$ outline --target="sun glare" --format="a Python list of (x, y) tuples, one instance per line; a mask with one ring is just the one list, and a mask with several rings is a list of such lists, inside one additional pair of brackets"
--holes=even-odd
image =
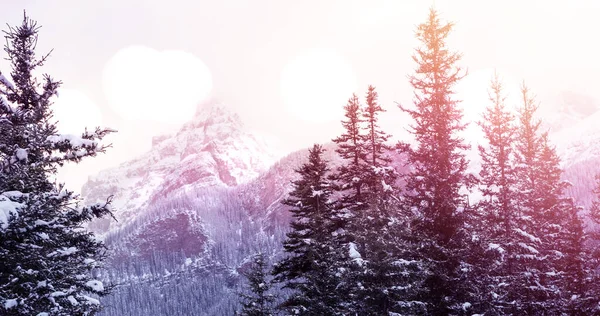
[(503, 88), (503, 93), (506, 98), (505, 104), (508, 109), (516, 110), (519, 105), (519, 83), (507, 73), (501, 70), (492, 68), (477, 69), (469, 74), (456, 86), (457, 98), (462, 101), (461, 104), (464, 111), (464, 121), (474, 123), (481, 120), (485, 108), (491, 105), (489, 97), (490, 85), (496, 71), (502, 84)]
[(102, 125), (102, 115), (99, 109), (89, 97), (81, 91), (70, 89), (61, 89), (58, 96), (54, 101), (52, 108), (54, 115), (54, 119), (57, 123), (58, 132), (64, 134), (74, 134), (78, 135), (84, 132), (86, 126), (89, 132)]
[(297, 56), (284, 67), (281, 76), (281, 95), (288, 111), (295, 116), (304, 120), (316, 122), (325, 122), (340, 119), (347, 99), (355, 92), (357, 84), (356, 77), (352, 68), (343, 58), (333, 51), (322, 49), (313, 49)]
[(103, 75), (103, 87), (110, 105), (117, 114), (127, 120), (148, 120), (180, 124), (186, 121), (195, 113), (197, 105), (208, 96), (212, 88), (212, 79), (210, 71), (200, 59), (189, 53), (182, 51), (158, 51), (151, 48), (140, 46), (131, 46), (117, 52), (106, 64)]

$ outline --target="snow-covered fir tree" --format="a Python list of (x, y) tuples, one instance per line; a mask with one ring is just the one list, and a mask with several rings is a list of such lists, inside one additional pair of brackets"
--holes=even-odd
[[(599, 313), (600, 305), (597, 298), (600, 297), (600, 276), (596, 268), (600, 265), (600, 237), (600, 174), (595, 175), (595, 184), (592, 191), (594, 198), (590, 207), (588, 216), (591, 225), (587, 227), (586, 238), (586, 242), (585, 246), (589, 254), (588, 258), (587, 266), (589, 270), (586, 281), (581, 284), (580, 289), (583, 289), (590, 299), (586, 300), (582, 300), (581, 304), (583, 309), (593, 314)], [(578, 230), (572, 229), (573, 232)], [(581, 233), (573, 233), (577, 234)]]
[(367, 154), (365, 138), (362, 132), (363, 114), (359, 99), (354, 93), (344, 107), (344, 120), (342, 120), (343, 131), (341, 135), (332, 140), (337, 145), (335, 151), (342, 160), (342, 164), (331, 174), (332, 187), (335, 191), (336, 200), (333, 205), (340, 217), (340, 228), (336, 233), (336, 237), (342, 247), (346, 252), (335, 265), (340, 274), (342, 282), (337, 294), (343, 302), (341, 305), (348, 309), (352, 309), (357, 304), (356, 291), (357, 281), (354, 276), (358, 273), (357, 266), (361, 262), (360, 253), (357, 248), (354, 223), (359, 222), (367, 207), (365, 191), (365, 175), (368, 167), (365, 163)]
[(591, 245), (590, 250), (595, 258), (600, 258), (600, 173), (595, 175), (595, 183), (594, 187), (591, 191), (594, 198), (590, 207), (588, 216), (592, 225), (589, 233), (589, 237)]
[[(404, 259), (403, 234), (407, 232), (398, 210), (396, 181), (397, 177), (396, 172), (390, 164), (391, 160), (389, 154), (393, 148), (386, 143), (389, 137), (378, 125), (378, 116), (383, 110), (377, 101), (378, 95), (373, 86), (369, 86), (366, 98), (366, 107), (362, 110), (363, 122), (358, 135), (364, 146), (365, 156), (357, 163), (361, 167), (355, 175), (360, 179), (363, 185), (361, 193), (363, 200), (354, 205), (345, 205), (351, 215), (347, 224), (347, 232), (350, 241), (348, 250), (351, 261), (346, 274), (344, 284), (349, 294), (351, 312), (366, 315), (386, 314), (390, 312), (401, 312), (406, 310), (405, 305), (400, 304), (406, 296), (406, 289), (410, 287), (411, 274), (407, 270), (415, 269), (416, 262)], [(353, 182), (340, 182), (337, 187), (342, 189), (342, 194), (352, 195)], [(343, 156), (345, 163), (340, 170), (352, 168), (354, 161)], [(351, 130), (346, 129), (346, 133), (350, 134)], [(337, 179), (345, 179), (339, 175)]]
[(291, 224), (291, 230), (288, 234), (283, 246), (287, 256), (281, 261), (275, 264), (273, 270), (276, 282), (282, 283), (284, 288), (292, 290), (291, 295), (281, 304), (281, 308), (293, 314), (304, 315), (338, 315), (343, 301), (338, 290), (340, 280), (338, 264), (341, 260), (344, 249), (340, 245), (335, 233), (339, 230), (339, 216), (330, 198), (332, 193), (331, 184), (328, 175), (329, 171), (328, 162), (322, 158), (324, 149), (319, 145), (314, 145), (309, 151), (308, 161), (296, 170), (300, 178), (293, 182), (293, 190), (283, 203), (291, 207), (290, 211), (293, 217)]
[(562, 202), (561, 223), (562, 221), (560, 239), (558, 243), (560, 254), (558, 261), (558, 273), (561, 273), (559, 281), (561, 311), (568, 315), (592, 315), (600, 313), (600, 307), (598, 304), (599, 291), (598, 293), (598, 276), (596, 270), (598, 263), (597, 257), (593, 256), (588, 244), (590, 240), (590, 235), (585, 231), (583, 220), (579, 214), (580, 208), (575, 205), (575, 201), (571, 198), (567, 198)]
[(0, 315), (93, 315), (101, 308), (97, 297), (106, 294), (108, 289), (92, 276), (92, 269), (98, 266), (104, 257), (104, 244), (83, 228), (84, 223), (98, 217), (110, 215), (109, 202), (88, 207), (80, 206), (78, 196), (52, 180), (59, 166), (71, 162), (75, 163), (86, 157), (93, 156), (106, 149), (98, 143), (110, 130), (97, 129), (93, 132), (86, 131), (79, 135), (59, 135), (52, 117), (51, 100), (57, 93), (60, 83), (45, 74), (40, 82), (34, 75), (37, 68), (43, 65), (48, 55), (36, 59), (35, 51), (39, 28), (36, 23), (25, 16), (22, 25), (7, 30), (5, 48), (12, 67), (10, 79), (0, 74), (0, 258)]
[(505, 108), (501, 85), (496, 77), (491, 84), (491, 96), (492, 106), (487, 108), (481, 123), (486, 139), (486, 146), (479, 146), (482, 163), (480, 175), (481, 190), (485, 198), (477, 205), (483, 219), (480, 231), (485, 241), (489, 258), (483, 291), (488, 299), (487, 310), (497, 315), (530, 314), (534, 313), (551, 314), (585, 314), (590, 305), (590, 276), (589, 254), (584, 245), (586, 238), (582, 222), (573, 199), (565, 197), (564, 192), (568, 184), (561, 179), (560, 161), (546, 134), (539, 134), (540, 121), (535, 118), (536, 105), (526, 86), (522, 85), (521, 94), (523, 103), (520, 109), (518, 126), (513, 125), (513, 115)]
[(414, 121), (411, 131), (416, 141), (416, 149), (406, 145), (400, 146), (408, 154), (408, 162), (412, 169), (406, 177), (406, 207), (412, 210), (416, 215), (411, 227), (413, 234), (419, 241), (419, 253), (421, 261), (430, 263), (431, 274), (424, 270), (420, 277), (424, 279), (423, 288), (412, 300), (426, 304), (428, 315), (446, 315), (454, 313), (474, 313), (478, 296), (470, 281), (471, 264), (467, 259), (476, 251), (470, 243), (473, 235), (467, 229), (466, 223), (473, 217), (472, 209), (467, 205), (464, 189), (472, 185), (474, 177), (466, 173), (467, 163), (464, 152), (469, 148), (458, 135), (465, 127), (462, 122), (462, 112), (453, 96), (453, 87), (463, 76), (462, 69), (456, 65), (462, 55), (451, 51), (446, 46), (446, 40), (452, 28), (453, 23), (442, 23), (436, 11), (431, 9), (427, 21), (418, 26), (417, 37), (422, 45), (417, 48), (413, 58), (417, 63), (416, 73), (410, 76), (410, 82), (415, 90), (414, 109), (401, 106), (402, 110), (410, 114)]
[(389, 164), (393, 161), (389, 155), (394, 148), (387, 143), (390, 136), (382, 130), (378, 124), (379, 115), (385, 111), (378, 102), (378, 94), (373, 86), (369, 86), (366, 96), (366, 106), (362, 113), (365, 125), (363, 135), (366, 154), (364, 160), (366, 167), (363, 177), (365, 186), (367, 193), (366, 200), (371, 204), (375, 204), (389, 202), (396, 192), (394, 191), (397, 178), (396, 170)]
[(551, 179), (542, 180), (542, 173), (547, 167), (541, 157), (544, 145), (543, 138), (539, 130), (541, 122), (535, 117), (537, 106), (528, 88), (523, 84), (521, 90), (522, 104), (519, 110), (518, 136), (515, 143), (516, 149), (517, 195), (518, 213), (513, 241), (517, 247), (515, 249), (515, 259), (512, 264), (514, 277), (520, 277), (511, 285), (509, 301), (514, 301), (512, 313), (532, 313), (536, 311), (550, 313), (556, 310), (555, 304), (558, 300), (558, 293), (553, 280), (556, 276), (553, 268), (553, 264), (556, 257), (552, 245), (552, 234), (556, 234), (556, 227), (548, 220), (553, 216), (552, 207), (556, 202), (557, 196), (548, 183)]
[(248, 284), (248, 290), (245, 292), (240, 294), (242, 307), (241, 312), (237, 315), (246, 316), (271, 316), (275, 314), (274, 306), (275, 296), (271, 293), (272, 283), (270, 279), (269, 268), (264, 253), (259, 253), (253, 257), (251, 269), (244, 273)]
[(560, 167), (560, 160), (555, 149), (550, 143), (547, 134), (543, 134), (541, 138), (541, 151), (539, 159), (539, 180), (536, 188), (541, 191), (538, 195), (543, 197), (540, 201), (542, 212), (545, 216), (543, 227), (547, 227), (544, 238), (547, 242), (547, 246), (544, 250), (547, 262), (551, 264), (544, 280), (556, 292), (552, 297), (553, 301), (546, 304), (554, 314), (563, 313), (571, 315), (583, 315), (594, 314), (598, 308), (596, 299), (591, 287), (597, 280), (594, 275), (594, 268), (591, 253), (585, 245), (588, 237), (584, 229), (583, 221), (579, 214), (580, 207), (576, 205), (574, 199), (565, 195), (565, 191), (571, 184), (561, 179), (563, 171)]
[(512, 288), (507, 286), (519, 281), (514, 278), (513, 262), (520, 251), (515, 251), (515, 237), (517, 225), (518, 209), (516, 202), (516, 188), (517, 178), (515, 164), (514, 142), (516, 134), (515, 117), (506, 107), (502, 84), (496, 74), (491, 82), (489, 95), (491, 103), (486, 109), (479, 124), (483, 130), (486, 144), (478, 147), (480, 155), (482, 161), (479, 182), (483, 198), (477, 205), (477, 209), (481, 214), (480, 234), (486, 244), (488, 263), (484, 268), (487, 272), (485, 276), (483, 293), (487, 299), (486, 309), (498, 315), (509, 314), (513, 304), (509, 290)]
[(365, 204), (365, 197), (362, 193), (365, 179), (362, 178), (365, 174), (366, 167), (365, 162), (367, 153), (364, 135), (361, 133), (363, 120), (362, 115), (362, 111), (358, 97), (353, 94), (344, 108), (345, 112), (345, 120), (342, 121), (344, 132), (338, 137), (332, 140), (337, 146), (335, 152), (346, 162), (340, 166), (333, 177), (341, 186), (338, 190), (344, 192), (339, 201), (343, 207), (349, 206), (353, 207), (364, 208)]

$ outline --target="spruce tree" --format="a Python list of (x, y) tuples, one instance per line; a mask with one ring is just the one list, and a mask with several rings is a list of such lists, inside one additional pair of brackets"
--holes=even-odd
[(274, 311), (273, 306), (275, 298), (270, 292), (272, 287), (271, 282), (268, 278), (268, 266), (263, 253), (259, 253), (253, 257), (252, 266), (248, 272), (244, 273), (248, 283), (249, 292), (240, 294), (242, 307), (241, 313), (238, 315), (247, 316), (271, 316), (275, 314)]
[(509, 299), (514, 301), (513, 308), (515, 313), (532, 313), (536, 312), (551, 313), (555, 312), (557, 299), (557, 290), (554, 286), (554, 275), (553, 266), (555, 262), (552, 245), (552, 234), (557, 233), (550, 220), (553, 215), (553, 207), (557, 201), (558, 197), (551, 182), (555, 182), (561, 174), (555, 170), (543, 170), (555, 163), (542, 159), (543, 154), (548, 155), (546, 143), (539, 130), (541, 122), (534, 117), (538, 107), (524, 83), (521, 89), (523, 103), (519, 111), (518, 137), (516, 142), (517, 184), (518, 193), (516, 198), (519, 211), (516, 220), (515, 234), (513, 240), (516, 246), (513, 265), (513, 274), (517, 279), (511, 285)]
[(589, 250), (585, 246), (588, 239), (582, 219), (578, 213), (581, 208), (576, 205), (573, 198), (565, 196), (565, 191), (571, 184), (561, 179), (562, 171), (559, 158), (554, 147), (550, 143), (547, 134), (543, 134), (541, 140), (541, 152), (539, 160), (539, 180), (537, 188), (541, 192), (537, 195), (543, 197), (540, 202), (542, 210), (544, 224), (540, 227), (546, 227), (544, 234), (546, 241), (546, 264), (549, 264), (544, 281), (554, 292), (546, 305), (552, 314), (565, 313), (571, 315), (583, 315), (592, 314), (597, 311), (597, 306), (594, 302), (596, 296), (591, 285), (595, 282), (593, 272), (594, 266), (590, 264), (594, 261)]
[(333, 206), (340, 217), (339, 224), (340, 229), (335, 234), (340, 246), (345, 252), (335, 264), (342, 280), (338, 294), (342, 301), (341, 305), (348, 309), (354, 308), (359, 304), (356, 292), (357, 284), (356, 276), (362, 272), (360, 253), (357, 248), (364, 248), (357, 244), (357, 235), (361, 228), (355, 225), (365, 218), (366, 210), (368, 206), (366, 201), (365, 186), (367, 166), (365, 162), (367, 155), (365, 137), (362, 131), (364, 121), (360, 101), (354, 93), (344, 108), (344, 118), (341, 122), (344, 130), (342, 134), (332, 141), (337, 145), (335, 151), (343, 162), (330, 177), (336, 194), (336, 200)]
[[(402, 303), (412, 283), (412, 273), (417, 267), (416, 261), (407, 260), (403, 238), (406, 231), (402, 217), (398, 210), (397, 190), (396, 186), (397, 176), (389, 157), (392, 147), (386, 143), (389, 137), (378, 125), (378, 116), (383, 110), (377, 101), (378, 95), (373, 86), (369, 86), (366, 98), (366, 106), (363, 110), (363, 131), (360, 135), (363, 140), (365, 153), (358, 178), (363, 179), (362, 196), (365, 204), (349, 205), (352, 215), (347, 225), (348, 235), (350, 236), (349, 255), (352, 260), (345, 275), (350, 301), (351, 311), (360, 315), (377, 315), (398, 312), (415, 311)], [(351, 168), (352, 161), (346, 160), (347, 168)], [(340, 187), (352, 187), (350, 183)]]
[(341, 260), (343, 250), (335, 237), (338, 229), (338, 215), (331, 199), (332, 190), (328, 174), (329, 170), (328, 163), (322, 157), (324, 150), (321, 145), (314, 145), (309, 151), (308, 162), (296, 170), (300, 178), (293, 182), (293, 190), (283, 204), (290, 206), (293, 219), (291, 226), (292, 231), (288, 233), (284, 245), (284, 251), (288, 254), (285, 258), (274, 266), (273, 273), (277, 282), (283, 283), (283, 287), (292, 290), (292, 294), (282, 303), (281, 308), (295, 314), (304, 315), (337, 315), (342, 304), (338, 290), (340, 282), (337, 262)]
[(451, 51), (446, 46), (446, 39), (454, 24), (441, 22), (436, 11), (431, 8), (427, 22), (419, 24), (416, 35), (422, 46), (417, 49), (413, 57), (418, 66), (415, 74), (409, 77), (411, 84), (415, 90), (415, 108), (411, 109), (401, 106), (401, 109), (411, 115), (414, 121), (411, 131), (416, 141), (416, 149), (406, 145), (400, 146), (407, 151), (408, 161), (412, 169), (406, 177), (406, 207), (417, 214), (415, 222), (411, 224), (412, 233), (420, 239), (419, 249), (421, 261), (431, 263), (430, 273), (423, 273), (425, 291), (413, 299), (427, 305), (427, 315), (445, 315), (453, 313), (473, 313), (475, 294), (469, 283), (470, 264), (462, 259), (469, 257), (467, 251), (474, 251), (469, 243), (471, 235), (466, 229), (465, 223), (472, 217), (472, 212), (461, 190), (471, 186), (474, 178), (466, 173), (467, 163), (464, 152), (469, 148), (457, 134), (466, 127), (462, 122), (462, 111), (458, 106), (457, 101), (452, 98), (454, 85), (463, 77), (462, 69), (456, 65), (462, 55)]
[(363, 176), (367, 192), (366, 200), (370, 201), (371, 204), (388, 201), (393, 194), (397, 179), (397, 175), (394, 169), (390, 164), (393, 161), (389, 155), (394, 148), (387, 143), (390, 135), (381, 130), (378, 124), (379, 114), (385, 112), (378, 102), (378, 94), (373, 86), (369, 86), (366, 98), (366, 106), (363, 112), (363, 118), (366, 126), (362, 128), (366, 131), (363, 136), (365, 148), (364, 166), (367, 166)]
[[(594, 198), (590, 207), (589, 212), (589, 218), (592, 224), (594, 224), (590, 230), (589, 234), (591, 239), (595, 241), (600, 241), (600, 230), (598, 226), (600, 223), (600, 172), (595, 177), (595, 185), (592, 191)], [(595, 257), (600, 257), (600, 247), (592, 247), (592, 251)], [(595, 244), (600, 245), (600, 242)]]
[(592, 226), (589, 230), (589, 238), (591, 242), (591, 251), (594, 257), (600, 258), (600, 172), (595, 177), (595, 185), (592, 191), (594, 198), (590, 207), (589, 212), (589, 218)]
[(41, 83), (34, 75), (36, 69), (44, 64), (48, 55), (38, 59), (34, 53), (39, 28), (36, 23), (25, 16), (22, 24), (5, 32), (7, 41), (5, 48), (12, 67), (11, 80), (0, 74), (0, 258), (0, 315), (94, 315), (101, 307), (95, 296), (107, 295), (108, 289), (92, 276), (92, 270), (100, 264), (105, 256), (103, 243), (83, 227), (84, 223), (96, 218), (110, 215), (109, 202), (88, 207), (81, 206), (78, 196), (64, 187), (53, 182), (58, 167), (70, 162), (78, 162), (88, 156), (93, 156), (106, 149), (98, 143), (110, 130), (97, 129), (93, 132), (86, 131), (79, 135), (59, 135), (52, 117), (51, 98), (56, 95), (61, 83), (44, 74)]
[(589, 258), (587, 264), (588, 270), (586, 282), (582, 284), (583, 287), (586, 291), (588, 299), (581, 300), (584, 309), (590, 314), (596, 314), (600, 312), (600, 307), (597, 302), (597, 298), (600, 297), (600, 277), (596, 268), (600, 265), (600, 246), (600, 228), (600, 174), (595, 175), (595, 185), (592, 191), (594, 198), (591, 205), (588, 216), (591, 225), (587, 227), (586, 249), (589, 254)]
[(344, 129), (343, 134), (332, 140), (337, 146), (336, 153), (346, 162), (340, 166), (333, 177), (341, 186), (338, 190), (344, 192), (340, 200), (342, 207), (351, 206), (364, 208), (365, 198), (362, 193), (365, 181), (364, 176), (366, 167), (364, 163), (367, 156), (365, 141), (365, 137), (361, 132), (363, 120), (361, 108), (358, 96), (354, 95), (348, 100), (348, 104), (344, 107), (346, 120), (342, 121), (342, 125)]
[(562, 312), (569, 315), (591, 315), (598, 314), (600, 311), (598, 304), (598, 278), (596, 270), (598, 263), (597, 257), (593, 256), (587, 244), (590, 242), (590, 236), (584, 229), (583, 221), (577, 212), (581, 209), (576, 206), (573, 198), (567, 198), (562, 204), (562, 221), (560, 239), (558, 244), (559, 248), (558, 268), (558, 272), (560, 276), (560, 304)]
[(495, 73), (490, 88), (490, 97), (491, 105), (487, 107), (483, 115), (483, 119), (479, 124), (484, 132), (486, 144), (478, 147), (482, 162), (480, 176), (480, 187), (483, 198), (478, 204), (477, 208), (481, 214), (482, 221), (479, 229), (486, 245), (488, 257), (485, 268), (485, 287), (482, 291), (486, 296), (487, 305), (486, 309), (497, 315), (509, 314), (512, 305), (507, 285), (518, 281), (513, 278), (513, 262), (515, 258), (515, 231), (518, 208), (516, 204), (516, 174), (514, 144), (516, 134), (515, 119), (506, 107), (502, 84)]

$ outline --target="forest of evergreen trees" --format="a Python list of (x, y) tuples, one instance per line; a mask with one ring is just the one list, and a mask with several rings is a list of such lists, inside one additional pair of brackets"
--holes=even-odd
[[(323, 158), (323, 148), (316, 144), (309, 152), (308, 160), (297, 171), (299, 177), (285, 203), (294, 217), (284, 244), (285, 257), (274, 265), (269, 276), (261, 256), (256, 257), (254, 272), (248, 275), (249, 287), (243, 297), (242, 315), (490, 315), (594, 315), (600, 313), (597, 252), (595, 245), (600, 235), (587, 232), (576, 201), (564, 194), (570, 183), (562, 181), (558, 155), (536, 117), (537, 104), (528, 88), (523, 83), (518, 114), (514, 115), (507, 106), (502, 83), (496, 75), (489, 84), (489, 103), (478, 124), (485, 134), (485, 141), (478, 146), (482, 166), (478, 174), (468, 174), (465, 154), (469, 147), (459, 135), (466, 127), (459, 104), (454, 98), (453, 88), (466, 74), (457, 64), (462, 56), (445, 45), (453, 25), (442, 21), (433, 8), (426, 22), (419, 25), (416, 34), (420, 44), (413, 56), (418, 68), (409, 78), (414, 91), (414, 106), (399, 106), (414, 119), (409, 129), (417, 142), (413, 145), (401, 142), (392, 147), (386, 142), (389, 136), (376, 124), (382, 111), (374, 87), (369, 87), (364, 106), (355, 94), (345, 106), (344, 133), (333, 140), (337, 146), (336, 152), (345, 164), (335, 169)], [(405, 155), (408, 172), (400, 174), (390, 164), (390, 155)], [(589, 210), (592, 222), (600, 223), (600, 202), (596, 201)], [(484, 197), (476, 203), (469, 203), (468, 194), (478, 189)]]

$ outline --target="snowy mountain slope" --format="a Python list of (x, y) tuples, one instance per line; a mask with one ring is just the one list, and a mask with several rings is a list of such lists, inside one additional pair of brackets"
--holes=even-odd
[[(254, 180), (246, 184), (241, 185), (236, 188), (236, 192), (243, 198), (243, 207), (248, 210), (250, 216), (255, 217), (264, 216), (267, 220), (265, 228), (270, 231), (278, 226), (287, 226), (290, 219), (289, 214), (285, 211), (286, 207), (281, 202), (292, 189), (292, 181), (297, 178), (296, 169), (306, 161), (308, 153), (308, 149), (302, 149), (286, 156), (272, 165), (269, 169)], [(323, 158), (328, 161), (329, 160), (332, 170), (342, 162), (335, 152), (335, 147), (333, 143), (328, 143), (322, 146), (325, 150)]]
[(551, 138), (556, 145), (557, 151), (561, 159), (564, 172), (564, 179), (570, 181), (573, 185), (569, 192), (578, 202), (587, 208), (591, 205), (593, 195), (591, 191), (594, 187), (595, 183), (594, 178), (596, 174), (600, 173), (600, 111), (598, 111), (582, 119), (576, 124), (562, 129), (555, 133), (550, 134)]
[(539, 110), (544, 122), (543, 126), (553, 132), (559, 132), (563, 129), (575, 126), (600, 110), (600, 102), (592, 97), (570, 91), (561, 91), (546, 102), (541, 103)]
[(273, 163), (274, 156), (262, 141), (247, 131), (238, 116), (232, 113), (218, 101), (212, 100), (199, 107), (197, 114), (174, 135), (155, 137), (152, 148), (149, 152), (131, 161), (124, 163), (116, 168), (103, 171), (88, 181), (82, 188), (82, 196), (86, 203), (97, 203), (102, 196), (113, 195), (113, 205), (118, 222), (95, 223), (92, 228), (101, 232), (106, 232), (110, 229), (123, 226), (135, 219), (153, 202), (165, 196), (177, 196), (194, 189), (210, 187), (232, 187), (253, 179)]

